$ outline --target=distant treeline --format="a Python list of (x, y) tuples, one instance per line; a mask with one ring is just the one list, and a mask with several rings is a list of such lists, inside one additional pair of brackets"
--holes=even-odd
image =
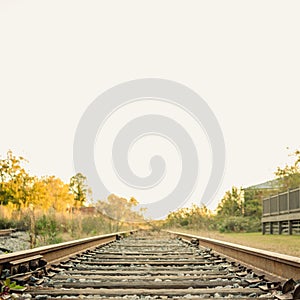
[[(137, 210), (138, 201), (133, 197), (128, 200), (113, 194), (106, 199), (93, 201), (93, 213), (87, 217), (80, 209), (91, 197), (92, 193), (87, 184), (87, 179), (83, 174), (78, 173), (71, 177), (67, 184), (55, 176), (38, 177), (30, 174), (25, 167), (27, 160), (16, 156), (9, 150), (4, 158), (0, 157), (0, 228), (17, 227), (30, 231), (33, 246), (37, 244), (36, 237), (46, 243), (57, 241), (60, 234), (69, 233), (69, 238), (121, 230), (144, 223), (143, 211)], [(273, 193), (300, 186), (300, 151), (296, 150), (292, 155), (295, 159), (293, 164), (282, 168), (278, 167), (276, 171), (274, 180), (266, 187), (237, 188), (233, 187), (226, 193), (219, 203), (215, 211), (210, 211), (207, 207), (194, 205), (189, 208), (183, 208), (169, 214), (165, 220), (160, 222), (152, 222), (151, 226), (175, 227), (202, 230), (237, 231), (259, 231), (262, 211), (262, 199)]]
[(257, 185), (257, 187), (243, 188), (232, 187), (231, 190), (227, 191), (214, 212), (209, 210), (204, 206), (200, 207), (195, 205), (190, 208), (183, 208), (169, 214), (164, 224), (165, 227), (171, 228), (175, 227), (184, 228), (195, 230), (218, 230), (222, 232), (246, 232), (261, 231), (262, 200), (272, 194), (295, 188), (300, 186), (300, 151), (297, 150), (290, 155), (294, 157), (294, 162), (290, 165), (286, 165), (282, 168), (278, 166), (274, 173), (275, 177), (274, 180), (269, 181), (266, 186)]

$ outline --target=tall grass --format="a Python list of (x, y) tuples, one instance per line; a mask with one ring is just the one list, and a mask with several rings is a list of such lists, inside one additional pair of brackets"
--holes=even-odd
[(9, 228), (16, 228), (16, 229), (29, 232), (31, 247), (39, 246), (62, 242), (91, 236), (132, 229), (132, 224), (120, 223), (105, 216), (99, 213), (90, 214), (83, 213), (79, 210), (74, 210), (66, 212), (58, 212), (53, 209), (46, 211), (29, 209), (31, 208), (17, 209), (11, 205), (9, 206), (0, 206), (0, 229)]

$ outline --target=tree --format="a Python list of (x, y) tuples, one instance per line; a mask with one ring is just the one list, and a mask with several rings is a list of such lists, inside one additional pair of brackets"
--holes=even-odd
[(239, 189), (236, 187), (232, 187), (231, 191), (227, 191), (219, 204), (217, 208), (217, 214), (220, 216), (242, 216), (243, 214), (243, 192)]
[(262, 199), (268, 195), (272, 191), (254, 188), (247, 188), (245, 189), (244, 190), (244, 216), (246, 217), (250, 217), (260, 219), (262, 214)]
[[(140, 222), (144, 220), (141, 211), (134, 211), (135, 207), (138, 205), (138, 201), (132, 196), (129, 201), (126, 198), (120, 197), (114, 194), (108, 196), (106, 201), (98, 201), (96, 204), (97, 209), (103, 214), (109, 217), (116, 224), (116, 228), (114, 230), (118, 231), (123, 223)], [(113, 228), (110, 229), (113, 230)]]
[(70, 190), (73, 194), (76, 202), (79, 206), (84, 206), (82, 205), (86, 202), (88, 194), (90, 193), (90, 189), (88, 187), (87, 183), (87, 179), (83, 174), (79, 173), (77, 173), (77, 174), (71, 177), (69, 187), (70, 185)]
[(0, 204), (6, 205), (10, 202), (14, 204), (19, 208), (22, 206), (24, 207), (28, 205), (28, 201), (30, 196), (30, 191), (32, 184), (32, 179), (26, 171), (22, 166), (22, 164), (27, 161), (22, 157), (17, 157), (13, 155), (12, 151), (8, 151), (6, 158), (0, 160)]
[(291, 154), (289, 155), (295, 157), (295, 162), (291, 165), (286, 164), (284, 168), (277, 167), (275, 174), (279, 182), (279, 186), (281, 191), (286, 191), (287, 189), (291, 189), (296, 188), (300, 186), (300, 150), (296, 150)]
[(67, 211), (67, 207), (74, 205), (74, 197), (69, 191), (69, 185), (65, 183), (60, 179), (53, 176), (45, 176), (40, 179), (36, 177), (34, 177), (30, 195), (30, 204), (35, 208), (42, 209), (45, 213), (50, 209), (61, 212)]
[[(30, 204), (35, 208), (40, 208), (45, 211), (49, 210), (51, 208), (58, 211), (65, 211), (67, 206), (74, 206), (74, 196), (70, 191), (70, 186), (54, 176), (48, 176), (40, 178), (29, 175), (23, 166), (24, 162), (28, 162), (24, 158), (13, 155), (12, 151), (8, 151), (6, 157), (0, 160), (0, 204), (3, 205), (11, 204), (19, 209), (22, 208), (27, 208)], [(85, 201), (87, 189), (85, 183), (86, 178), (82, 174), (77, 174), (72, 181), (73, 185), (72, 187), (78, 200), (81, 204)]]
[(45, 209), (49, 209), (51, 208), (57, 211), (66, 211), (68, 206), (73, 206), (74, 204), (74, 195), (70, 193), (69, 188), (69, 184), (64, 183), (61, 179), (57, 178), (54, 176), (50, 176), (48, 177), (44, 177), (43, 180), (45, 191), (43, 192), (45, 196), (45, 197), (44, 201), (40, 201), (40, 205), (42, 205)]
[(169, 214), (165, 222), (165, 226), (171, 227), (175, 227), (182, 226), (182, 227), (189, 226), (189, 228), (198, 229), (207, 229), (211, 226), (212, 216), (212, 212), (205, 206), (206, 205), (198, 206), (194, 204), (190, 207), (182, 208), (176, 211)]

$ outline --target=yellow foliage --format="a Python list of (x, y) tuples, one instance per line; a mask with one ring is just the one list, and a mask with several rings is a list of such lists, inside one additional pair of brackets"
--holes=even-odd
[(34, 176), (30, 176), (26, 171), (22, 165), (25, 160), (21, 157), (14, 156), (11, 151), (8, 151), (7, 156), (2, 159), (0, 157), (0, 204), (12, 206), (19, 210), (24, 208), (25, 209), (29, 207), (29, 205), (35, 209), (41, 209), (44, 211), (48, 211), (49, 209), (53, 209), (57, 211), (66, 211), (67, 207), (74, 207), (74, 195), (69, 190), (69, 184), (64, 183), (61, 179), (52, 176), (40, 178)]

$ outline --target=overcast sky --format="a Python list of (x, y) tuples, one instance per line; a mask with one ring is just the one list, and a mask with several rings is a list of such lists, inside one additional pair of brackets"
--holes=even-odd
[[(73, 159), (73, 142), (76, 129), (82, 115), (90, 103), (106, 90), (122, 82), (145, 77), (165, 78), (179, 82), (191, 88), (207, 102), (220, 123), (226, 144), (226, 170), (222, 184), (216, 196), (215, 204), (231, 186), (249, 186), (273, 178), (276, 167), (287, 162), (289, 153), (300, 146), (299, 136), (300, 122), (299, 114), (300, 104), (300, 1), (257, 0), (215, 1), (138, 0), (134, 1), (32, 0), (23, 1), (11, 0), (0, 0), (0, 104), (1, 113), (0, 154), (4, 156), (9, 148), (16, 154), (25, 156), (29, 161), (30, 173), (38, 175), (55, 175), (66, 181), (74, 174)], [(196, 193), (189, 202), (197, 202), (201, 195)], [(115, 185), (116, 193), (122, 193), (122, 189)]]

